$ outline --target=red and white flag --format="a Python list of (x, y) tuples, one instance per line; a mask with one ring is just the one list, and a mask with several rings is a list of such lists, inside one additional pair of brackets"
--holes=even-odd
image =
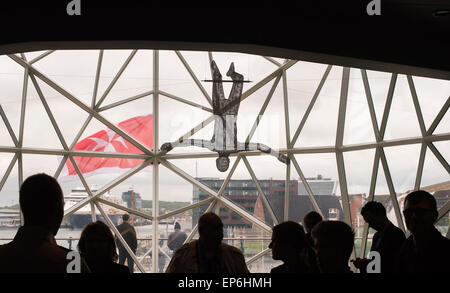
[[(125, 139), (112, 130), (108, 128), (106, 130), (102, 130), (80, 141), (75, 145), (74, 150), (127, 153), (142, 154), (142, 151), (137, 148)], [(123, 173), (129, 169), (141, 164), (144, 160), (138, 159), (115, 158), (95, 157), (74, 157), (76, 164), (85, 177), (99, 174), (112, 173)], [(121, 122), (118, 125), (122, 130), (149, 148), (153, 149), (153, 116), (152, 114), (144, 116), (137, 116)], [(78, 179), (77, 173), (70, 159), (67, 159), (60, 176), (60, 181), (69, 181)], [(150, 166), (143, 169), (151, 171)]]

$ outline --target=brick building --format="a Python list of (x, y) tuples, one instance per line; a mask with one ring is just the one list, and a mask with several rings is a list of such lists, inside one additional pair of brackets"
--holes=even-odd
[[(223, 196), (235, 203), (256, 217), (264, 221), (268, 224), (274, 224), (269, 212), (258, 196), (258, 191), (253, 181), (244, 179), (245, 180), (230, 180), (224, 192)], [(307, 178), (308, 183), (326, 219), (334, 219), (338, 220), (343, 218), (341, 205), (338, 197), (334, 195), (337, 182), (319, 175), (313, 178)], [(294, 180), (290, 180), (289, 215), (289, 220), (300, 222), (306, 214), (314, 209), (309, 197), (304, 186), (301, 181)], [(258, 181), (278, 221), (282, 222), (284, 218), (285, 184), (285, 180), (278, 180), (271, 179)], [(244, 227), (250, 228), (252, 225), (235, 212), (226, 207), (220, 207), (219, 214), (225, 226)], [(223, 179), (213, 178), (195, 178), (200, 182), (217, 192), (223, 183)], [(210, 197), (198, 188), (194, 186), (193, 193), (193, 203), (203, 200)], [(199, 216), (204, 213), (207, 207), (204, 206), (194, 209), (192, 223), (193, 227), (198, 221)]]

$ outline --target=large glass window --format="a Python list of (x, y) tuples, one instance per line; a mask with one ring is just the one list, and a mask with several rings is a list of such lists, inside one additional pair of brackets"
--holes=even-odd
[[(237, 53), (139, 50), (60, 50), (34, 60), (46, 52), (31, 52), (0, 57), (0, 244), (10, 242), (22, 222), (18, 203), (19, 185), (30, 175), (41, 172), (57, 177), (66, 197), (65, 218), (57, 236), (60, 245), (75, 249), (83, 226), (95, 220), (105, 221), (114, 230), (125, 213), (130, 214), (138, 236), (138, 247), (134, 255), (136, 272), (164, 272), (174, 252), (167, 240), (178, 222), (188, 241), (198, 239), (197, 220), (207, 211), (217, 212), (224, 224), (224, 242), (241, 249), (251, 272), (267, 272), (280, 263), (272, 260), (269, 247), (272, 226), (286, 220), (300, 222), (309, 211), (318, 210), (326, 220), (344, 220), (355, 230), (355, 256), (360, 256), (369, 251), (374, 230), (367, 228), (360, 214), (361, 207), (369, 200), (381, 201), (386, 208), (390, 221), (405, 230), (402, 212), (404, 198), (409, 191), (421, 188), (436, 196), (441, 217), (435, 225), (444, 236), (448, 234), (448, 198), (450, 191), (450, 147), (449, 81), (300, 61)], [(221, 173), (216, 167), (217, 152), (196, 146), (177, 147), (166, 154), (159, 154), (163, 143), (192, 138), (210, 141), (214, 133), (210, 60), (215, 60), (222, 74), (225, 98), (233, 87), (226, 74), (232, 61), (245, 80), (237, 121), (237, 138), (239, 142), (260, 143), (291, 157), (290, 165), (283, 164), (275, 157), (257, 150), (230, 155), (229, 170)]]

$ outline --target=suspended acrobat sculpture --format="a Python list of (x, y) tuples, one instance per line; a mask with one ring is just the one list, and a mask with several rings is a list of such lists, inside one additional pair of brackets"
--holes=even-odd
[(180, 138), (178, 141), (165, 143), (161, 147), (161, 151), (164, 155), (175, 147), (194, 146), (205, 148), (218, 153), (219, 156), (216, 161), (216, 166), (219, 171), (224, 172), (229, 168), (229, 154), (236, 153), (243, 151), (258, 150), (276, 157), (280, 161), (288, 165), (290, 160), (287, 156), (280, 153), (261, 143), (243, 143), (237, 141), (237, 127), (236, 123), (243, 87), (243, 75), (234, 71), (234, 65), (232, 62), (226, 76), (231, 77), (233, 84), (229, 98), (225, 100), (222, 82), (222, 76), (215, 62), (211, 61), (211, 66), (213, 78), (213, 91), (212, 96), (214, 120), (214, 133), (211, 140), (195, 139), (188, 139)]

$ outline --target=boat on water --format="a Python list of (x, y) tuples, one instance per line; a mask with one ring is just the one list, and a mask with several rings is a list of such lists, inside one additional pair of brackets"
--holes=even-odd
[[(92, 216), (91, 205), (87, 204), (81, 208), (64, 220), (61, 226), (75, 230), (82, 229), (88, 224), (92, 222)], [(65, 207), (66, 210), (88, 197), (87, 191), (82, 187), (77, 187), (79, 188), (72, 189), (69, 195), (64, 195)], [(119, 225), (122, 217), (126, 212), (104, 204), (100, 204), (101, 207), (108, 216), (114, 225)], [(113, 195), (108, 191), (99, 196), (101, 198), (122, 206), (127, 206), (125, 202), (121, 198), (121, 197)], [(106, 223), (107, 222), (102, 215), (99, 210), (95, 208), (95, 213), (96, 219)], [(93, 194), (98, 191), (97, 187), (92, 187), (91, 190)]]

